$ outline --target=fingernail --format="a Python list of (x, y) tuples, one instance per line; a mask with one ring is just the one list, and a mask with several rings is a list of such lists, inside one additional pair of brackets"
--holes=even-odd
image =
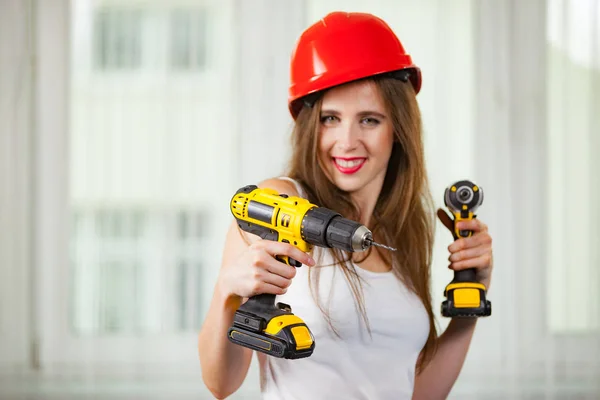
[(314, 266), (316, 263), (316, 261), (311, 257), (308, 258), (308, 263), (310, 266)]

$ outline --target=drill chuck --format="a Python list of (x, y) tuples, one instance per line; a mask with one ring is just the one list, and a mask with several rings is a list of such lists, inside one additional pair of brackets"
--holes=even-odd
[(369, 229), (357, 222), (344, 218), (339, 214), (329, 209), (320, 207), (316, 207), (309, 210), (304, 217), (301, 226), (301, 236), (307, 242), (315, 246), (335, 248), (350, 252), (365, 251), (372, 243), (372, 235)]

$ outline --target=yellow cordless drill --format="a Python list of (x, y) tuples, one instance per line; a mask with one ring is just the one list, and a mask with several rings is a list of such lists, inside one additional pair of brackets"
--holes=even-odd
[[(454, 279), (445, 287), (444, 294), (448, 300), (442, 301), (441, 312), (444, 317), (483, 317), (491, 315), (491, 302), (486, 299), (486, 286), (476, 281), (476, 273), (474, 268), (454, 272)], [(469, 237), (474, 233), (469, 230), (459, 230), (456, 226), (457, 221), (476, 219), (475, 211), (481, 206), (483, 200), (483, 189), (468, 180), (460, 180), (445, 189), (444, 202), (454, 217), (454, 228), (453, 233), (454, 239)]]
[[(394, 251), (395, 249), (373, 242), (372, 232), (362, 224), (342, 217), (339, 213), (313, 204), (302, 198), (279, 193), (273, 189), (259, 188), (255, 185), (249, 185), (239, 189), (233, 197), (230, 204), (231, 210), (240, 228), (245, 231), (260, 236), (262, 239), (289, 243), (307, 253), (315, 246), (339, 249), (350, 252), (364, 251), (373, 245)], [(261, 294), (250, 298), (236, 311), (233, 324), (228, 331), (228, 337), (231, 342), (279, 358), (296, 359), (308, 357), (313, 353), (315, 346), (314, 337), (304, 321), (293, 314), (290, 306), (279, 302), (275, 305), (275, 294)], [(286, 256), (276, 256), (278, 260), (294, 267), (302, 267), (301, 263)]]

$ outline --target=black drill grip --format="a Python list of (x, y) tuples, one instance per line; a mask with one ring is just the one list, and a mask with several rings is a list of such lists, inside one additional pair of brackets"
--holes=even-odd
[[(237, 323), (253, 329), (258, 332), (259, 332), (265, 329), (268, 322), (272, 317), (287, 312), (276, 305), (275, 304), (276, 294), (263, 293), (250, 297), (238, 310), (242, 312), (236, 314), (236, 319)], [(299, 266), (303, 265), (294, 259), (289, 258), (291, 265), (299, 267)], [(282, 256), (276, 256), (277, 260), (285, 263)]]
[(460, 237), (469, 237), (472, 232), (473, 231), (465, 230), (459, 230), (459, 233)]
[(275, 295), (273, 294), (259, 294), (249, 298), (247, 302), (255, 302), (263, 306), (270, 306), (274, 304), (275, 302)]
[[(455, 271), (454, 274), (454, 278), (453, 282), (477, 282), (476, 277), (476, 268), (470, 268), (465, 270)], [(473, 231), (469, 230), (458, 230), (458, 236), (454, 233), (455, 240), (462, 238), (466, 238), (472, 236)], [(452, 231), (456, 233), (456, 230)], [(454, 223), (456, 224), (456, 220)]]
[(454, 281), (452, 282), (477, 282), (476, 277), (476, 271), (474, 268), (470, 268), (464, 270), (454, 271)]

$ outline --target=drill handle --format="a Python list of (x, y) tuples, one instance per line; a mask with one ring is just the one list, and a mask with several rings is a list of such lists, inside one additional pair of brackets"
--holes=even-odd
[(470, 237), (473, 233), (473, 231), (469, 230), (457, 230), (455, 234), (455, 239), (461, 238), (465, 238)]
[(264, 294), (260, 294), (253, 296), (248, 299), (246, 303), (250, 302), (259, 304), (263, 306), (270, 306), (274, 304), (275, 302), (275, 297), (277, 297), (273, 294), (266, 293)]
[(460, 221), (471, 220), (476, 218), (476, 215), (472, 214), (470, 216), (468, 212), (460, 211), (462, 212), (457, 212), (453, 213), (454, 218), (453, 221), (453, 235), (455, 240), (462, 238), (466, 238), (472, 236), (474, 232), (471, 230), (460, 230), (456, 228), (456, 223)]
[[(272, 316), (272, 310), (275, 305), (276, 295), (268, 293), (263, 293), (251, 297), (239, 308), (242, 310), (251, 310), (251, 312), (262, 318), (260, 325), (255, 327), (258, 331), (265, 329), (268, 322)], [(298, 267), (302, 265), (301, 263), (287, 256), (277, 256), (275, 257), (279, 262), (290, 263), (290, 265)]]
[(453, 282), (478, 282), (476, 279), (476, 272), (475, 268), (471, 268), (463, 270), (455, 271), (454, 272), (454, 278)]
[[(456, 228), (456, 224), (458, 221), (475, 219), (477, 217), (474, 215), (466, 215), (462, 213), (455, 213), (453, 223), (454, 224), (453, 235), (455, 240), (458, 240), (460, 238), (467, 238), (473, 235), (474, 232), (471, 230), (460, 230)], [(454, 278), (453, 282), (477, 282), (476, 277), (476, 268), (469, 268), (469, 269), (457, 271), (454, 272)]]
[[(264, 240), (279, 241), (280, 237), (278, 231), (257, 224), (251, 223), (237, 218), (238, 225), (241, 229), (249, 233), (256, 235), (260, 237)], [(301, 267), (302, 263), (294, 259), (287, 256), (276, 256), (277, 260), (291, 266), (297, 267)], [(283, 239), (280, 241), (284, 242), (289, 243), (287, 240)]]
[[(276, 294), (263, 293), (251, 297), (242, 305), (241, 309), (253, 310), (252, 312), (259, 314), (264, 311), (268, 314), (275, 304)], [(303, 265), (296, 260), (292, 259), (291, 257), (279, 255), (275, 257), (279, 262), (287, 263), (292, 266), (299, 267)], [(260, 324), (266, 324), (270, 318), (268, 318), (268, 315), (263, 315), (263, 322)], [(263, 330), (266, 326), (261, 325), (259, 330)]]

